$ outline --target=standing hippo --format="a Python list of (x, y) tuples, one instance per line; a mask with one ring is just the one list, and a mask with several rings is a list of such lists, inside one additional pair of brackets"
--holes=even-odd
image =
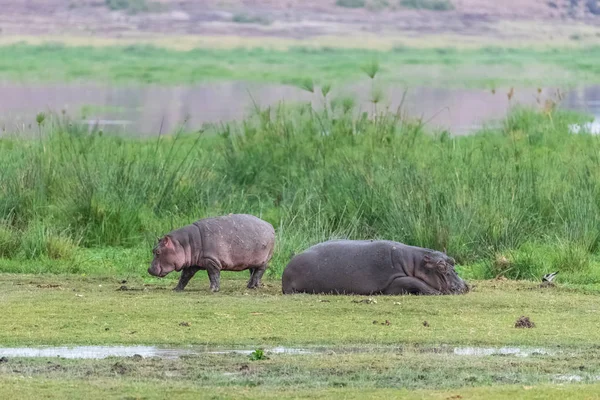
[(220, 290), (220, 271), (235, 271), (250, 270), (250, 279), (247, 288), (258, 288), (261, 279), (273, 254), (275, 239), (275, 233), (272, 225), (252, 215), (240, 214), (231, 214), (226, 216), (202, 219), (169, 233), (161, 239), (153, 250), (154, 258), (148, 271), (153, 276), (163, 277), (173, 271), (182, 271), (179, 283), (173, 290), (182, 291), (198, 270), (206, 270), (209, 277), (211, 291), (216, 292)]
[(348, 294), (368, 295), (377, 294), (395, 295), (406, 294), (421, 294), (425, 295), (465, 293), (469, 290), (467, 284), (454, 271), (454, 260), (443, 253), (428, 249), (410, 246), (392, 241), (374, 241), (332, 240), (313, 246), (292, 258), (283, 273), (282, 280), (283, 294), (299, 293)]

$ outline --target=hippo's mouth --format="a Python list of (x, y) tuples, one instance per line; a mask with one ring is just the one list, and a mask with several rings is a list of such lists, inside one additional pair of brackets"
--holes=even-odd
[(470, 287), (466, 282), (462, 281), (462, 285), (460, 286), (456, 286), (451, 289), (451, 293), (454, 294), (464, 294), (469, 292), (470, 291)]
[(149, 268), (148, 271), (149, 274), (156, 277), (160, 278), (164, 278), (167, 274), (168, 276), (168, 272), (165, 273), (165, 272), (161, 270), (158, 272), (151, 268)]

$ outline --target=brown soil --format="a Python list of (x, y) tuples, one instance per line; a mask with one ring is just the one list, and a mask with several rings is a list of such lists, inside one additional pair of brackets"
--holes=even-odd
[(533, 328), (535, 327), (535, 323), (528, 318), (530, 317), (522, 316), (516, 321), (515, 326), (515, 328)]
[(113, 11), (107, 8), (103, 0), (40, 0), (26, 1), (0, 0), (0, 36), (21, 35), (71, 35), (101, 37), (130, 37), (142, 33), (181, 35), (206, 35), (267, 36), (302, 39), (322, 35), (343, 35), (347, 32), (361, 33), (366, 32), (384, 35), (402, 32), (414, 36), (425, 34), (448, 33), (470, 36), (487, 36), (501, 38), (516, 34), (500, 24), (522, 22), (533, 26), (540, 22), (562, 23), (571, 21), (596, 26), (600, 25), (600, 16), (591, 14), (583, 1), (573, 8), (568, 0), (557, 0), (550, 2), (535, 0), (451, 0), (456, 9), (448, 11), (411, 10), (397, 6), (399, 2), (389, 1), (393, 6), (381, 11), (375, 11), (367, 8), (353, 9), (336, 6), (336, 0), (203, 0), (157, 0), (161, 3), (160, 12), (130, 14), (124, 11)]

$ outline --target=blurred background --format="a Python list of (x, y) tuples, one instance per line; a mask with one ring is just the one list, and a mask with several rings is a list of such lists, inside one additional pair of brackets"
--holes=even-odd
[[(591, 0), (323, 0), (0, 0), (0, 134), (31, 131), (37, 112), (62, 112), (91, 126), (131, 135), (154, 135), (182, 128), (195, 130), (207, 123), (240, 120), (254, 107), (307, 101), (316, 106), (322, 105), (322, 86), (329, 88), (329, 98), (351, 96), (366, 110), (374, 98), (383, 106), (396, 109), (401, 103), (405, 112), (455, 134), (464, 134), (505, 116), (510, 102), (545, 107), (549, 101), (596, 116), (600, 115), (600, 46), (600, 0)], [(375, 86), (364, 67), (377, 62), (377, 78)]]

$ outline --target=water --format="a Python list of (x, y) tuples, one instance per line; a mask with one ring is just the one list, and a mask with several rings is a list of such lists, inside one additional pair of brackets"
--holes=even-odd
[[(5, 82), (0, 84), (0, 136), (4, 128), (8, 132), (30, 132), (36, 130), (35, 115), (42, 111), (66, 112), (70, 116), (90, 125), (99, 124), (104, 130), (131, 135), (155, 135), (161, 132), (172, 132), (182, 125), (187, 129), (196, 130), (206, 123), (215, 123), (239, 120), (250, 114), (255, 102), (262, 107), (280, 103), (311, 102), (315, 108), (323, 107), (323, 100), (319, 90), (312, 94), (293, 86), (273, 84), (255, 84), (240, 82), (209, 83), (185, 86), (132, 85), (120, 86), (106, 86), (95, 84), (22, 84)], [(410, 89), (403, 104), (403, 110), (410, 116), (423, 118), (431, 128), (447, 129), (454, 134), (467, 134), (487, 123), (504, 118), (509, 107), (507, 96), (508, 89), (497, 89), (495, 94), (488, 90), (415, 87)], [(562, 107), (588, 113), (595, 116), (598, 120), (590, 128), (600, 134), (600, 86), (587, 86), (563, 92)], [(333, 92), (330, 96), (350, 95), (358, 99), (358, 107), (364, 111), (372, 111), (372, 106), (369, 102), (372, 90), (369, 82), (360, 82)], [(544, 88), (539, 95), (536, 88), (515, 90), (511, 103), (535, 106), (556, 95), (556, 88)], [(404, 88), (398, 85), (385, 86), (385, 103), (395, 111), (403, 100)]]
[[(82, 359), (100, 359), (108, 357), (131, 357), (135, 356), (150, 357), (157, 357), (171, 359), (180, 357), (207, 354), (236, 354), (249, 355), (256, 349), (219, 349), (202, 347), (170, 348), (155, 346), (86, 346), (64, 347), (50, 347), (0, 348), (0, 357), (56, 357)], [(397, 351), (416, 351), (442, 355), (473, 356), (509, 355), (521, 357), (527, 357), (533, 355), (552, 355), (551, 351), (542, 348), (530, 349), (511, 347), (492, 348), (474, 347), (420, 348), (416, 349), (397, 347), (399, 348), (342, 347), (336, 348), (332, 347), (292, 348), (279, 346), (263, 350), (268, 354), (303, 355), (334, 353), (390, 352)]]
[[(150, 357), (158, 357), (168, 359), (179, 358), (177, 357), (205, 354), (239, 354), (250, 355), (255, 349), (218, 349), (196, 348), (192, 347), (186, 348), (170, 348), (151, 346), (83, 346), (69, 347), (64, 346), (60, 347), (48, 347), (0, 348), (0, 357), (24, 357), (28, 358), (47, 357), (55, 357), (79, 359), (100, 359), (108, 357), (131, 357), (135, 356)], [(265, 351), (271, 354), (313, 354), (318, 350), (299, 349), (283, 347), (266, 348)]]
[(550, 355), (552, 353), (545, 349), (541, 348), (528, 349), (516, 347), (487, 348), (479, 347), (459, 347), (454, 349), (453, 354), (464, 356), (480, 356), (503, 355), (512, 355), (520, 357), (527, 357), (533, 355)]
[(184, 355), (194, 354), (186, 349), (170, 349), (147, 346), (80, 346), (76, 347), (51, 347), (29, 348), (4, 348), (0, 349), (0, 357), (57, 357), (79, 359), (99, 359), (113, 356), (116, 357), (131, 357), (137, 355), (145, 357), (177, 358)]

